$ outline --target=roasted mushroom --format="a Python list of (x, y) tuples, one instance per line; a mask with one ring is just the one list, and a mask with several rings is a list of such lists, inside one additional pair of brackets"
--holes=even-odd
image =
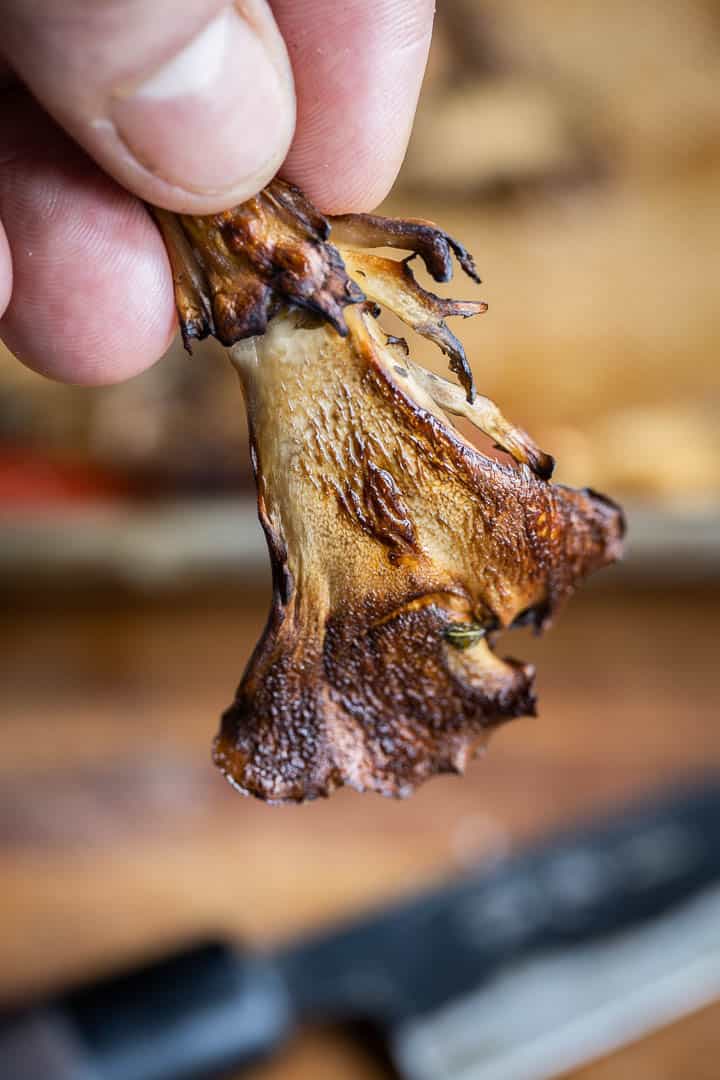
[[(411, 260), (418, 254), (436, 281), (450, 280), (453, 255), (470, 278), (478, 280), (472, 259), (462, 246), (426, 221), (394, 221), (368, 215), (340, 216), (329, 223), (291, 186), (277, 180), (255, 198), (230, 211), (205, 218), (156, 213), (173, 265), (181, 327), (186, 342), (212, 334), (227, 346), (242, 383), (249, 420), (260, 516), (272, 561), (274, 593), (271, 615), (215, 742), (214, 760), (237, 790), (273, 802), (301, 801), (327, 795), (341, 785), (402, 797), (435, 772), (459, 772), (493, 727), (511, 717), (535, 713), (532, 667), (495, 655), (496, 632), (526, 620), (543, 629), (582, 577), (619, 557), (623, 531), (622, 511), (604, 496), (549, 483), (554, 462), (486, 398), (477, 395), (463, 348), (444, 322), (447, 317), (477, 315), (486, 305), (440, 299), (422, 288), (412, 275)], [(385, 335), (377, 318), (384, 307), (444, 349), (463, 388), (415, 364), (403, 339)], [(484, 456), (449, 423), (447, 414), (465, 415), (514, 459), (514, 466)], [(380, 246), (412, 253), (402, 261), (367, 252)]]

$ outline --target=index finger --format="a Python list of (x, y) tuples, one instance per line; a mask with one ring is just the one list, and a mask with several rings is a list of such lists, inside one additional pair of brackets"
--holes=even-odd
[(326, 213), (371, 210), (385, 197), (395, 179), (405, 153), (427, 59), (434, 11), (433, 0), (306, 0), (271, 0), (271, 7), (285, 39), (293, 67), (298, 105), (296, 134), (282, 172)]

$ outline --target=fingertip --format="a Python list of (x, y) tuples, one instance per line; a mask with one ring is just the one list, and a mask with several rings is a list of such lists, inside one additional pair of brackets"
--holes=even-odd
[(13, 290), (0, 326), (0, 335), (14, 354), (31, 368), (54, 379), (86, 385), (101, 385), (124, 380), (151, 366), (167, 349), (176, 325), (170, 269), (161, 237), (144, 206), (102, 173), (93, 163), (41, 118), (32, 126), (33, 105), (18, 105), (30, 127), (26, 126), (23, 145), (2, 146), (7, 162), (0, 176), (0, 215), (4, 221), (13, 265)]
[(38, 269), (31, 277), (21, 262), (13, 297), (0, 326), (0, 335), (16, 357), (32, 369), (53, 380), (85, 386), (111, 385), (134, 377), (153, 365), (167, 351), (177, 330), (171, 276), (161, 241), (149, 217), (142, 222), (143, 208), (136, 202), (137, 214), (123, 215), (123, 232), (100, 234), (89, 228), (76, 244), (70, 243), (57, 259), (51, 250), (55, 241), (64, 239), (64, 229), (49, 231), (48, 244), (36, 243)]
[(144, 199), (174, 211), (198, 214), (217, 212), (255, 195), (276, 173), (288, 151), (294, 131), (295, 101), (290, 65), (277, 29), (269, 14), (256, 26), (233, 5), (224, 8), (183, 49), (128, 92), (116, 91), (110, 97), (108, 122), (99, 127), (90, 149), (109, 171)]
[(282, 172), (305, 191), (324, 213), (372, 210), (387, 194), (398, 173), (406, 151), (429, 48), (434, 8), (433, 0), (347, 0), (341, 5), (332, 0), (307, 0), (301, 7), (291, 0), (273, 0), (273, 10), (286, 38), (294, 69), (298, 104), (297, 132)]
[(0, 221), (0, 319), (9, 305), (12, 287), (12, 265), (9, 245), (5, 231)]
[(257, 193), (276, 174), (290, 146), (295, 126), (295, 94), (287, 51), (266, 1), (183, 0), (175, 4), (174, 17), (168, 18), (167, 5), (143, 5), (139, 16), (134, 0), (99, 5), (93, 0), (73, 0), (72, 4), (53, 3), (52, 19), (26, 17), (22, 0), (12, 0), (4, 29), (17, 72), (50, 114), (117, 181), (141, 199), (176, 212), (206, 214), (225, 209)]
[[(314, 153), (291, 152), (281, 171), (281, 176), (299, 187), (323, 214), (332, 215), (373, 211), (387, 196), (392, 188), (403, 161), (409, 134), (388, 145), (381, 132), (375, 142), (369, 142), (366, 126), (362, 138), (353, 146), (350, 140), (339, 164), (335, 168), (319, 166)], [(333, 135), (329, 133), (327, 141), (333, 141)]]

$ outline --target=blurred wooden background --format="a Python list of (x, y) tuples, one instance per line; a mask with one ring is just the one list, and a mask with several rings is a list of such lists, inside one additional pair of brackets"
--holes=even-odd
[[(465, 779), (435, 779), (406, 804), (341, 792), (329, 802), (296, 809), (271, 809), (235, 796), (209, 765), (209, 742), (264, 619), (267, 594), (258, 584), (134, 593), (68, 578), (58, 590), (15, 589), (0, 568), (4, 602), (0, 610), (0, 917), (0, 992), (6, 999), (111, 967), (207, 932), (223, 931), (251, 944), (275, 942), (466, 868), (549, 827), (697, 769), (720, 765), (720, 671), (716, 655), (720, 582), (711, 575), (690, 585), (670, 554), (663, 579), (634, 582), (613, 570), (575, 599), (545, 640), (518, 633), (505, 641), (507, 652), (538, 661), (541, 716), (502, 729)], [(610, 0), (601, 6), (585, 0), (438, 0), (438, 30), (413, 142), (389, 210), (434, 218), (465, 241), (477, 257), (491, 311), (461, 328), (480, 388), (559, 457), (559, 477), (674, 511), (713, 515), (720, 501), (720, 310), (717, 282), (720, 172), (720, 5), (714, 0)], [(0, 369), (0, 445), (10, 451), (145, 476), (146, 494), (247, 489), (249, 478), (239, 395), (217, 351), (199, 352), (191, 362), (176, 348), (164, 363), (126, 386), (93, 391), (50, 385), (4, 357)], [(575, 1075), (578, 1080), (717, 1080), (720, 1051), (720, 1010), (714, 1008)], [(299, 1035), (278, 1060), (252, 1072), (253, 1080), (360, 1080), (385, 1074), (369, 1052), (335, 1031)], [(443, 368), (424, 343), (412, 341), (424, 360)]]
[[(716, 662), (719, 586), (634, 588), (613, 581), (613, 571), (574, 600), (551, 633), (538, 641), (522, 630), (506, 636), (502, 651), (536, 660), (539, 670), (540, 718), (515, 722), (494, 735), (487, 758), (472, 765), (466, 777), (434, 779), (406, 803), (342, 792), (326, 802), (299, 808), (270, 808), (234, 794), (209, 764), (209, 741), (263, 621), (266, 597), (250, 590), (148, 598), (126, 596), (20, 597), (0, 615), (0, 684), (3, 688), (2, 756), (0, 762), (0, 992), (5, 998), (113, 966), (208, 932), (221, 931), (250, 943), (275, 942), (471, 867), (558, 822), (621, 802), (663, 781), (720, 764), (720, 669)], [(278, 1062), (261, 1068), (256, 1077), (382, 1076), (380, 1069), (338, 1034), (316, 1033), (293, 1044)], [(667, 1034), (637, 1059), (652, 1077), (716, 1077), (696, 1064), (697, 1035), (718, 1045), (717, 1014), (681, 1027), (669, 1044)], [(586, 1073), (592, 1078), (632, 1075), (621, 1070)]]

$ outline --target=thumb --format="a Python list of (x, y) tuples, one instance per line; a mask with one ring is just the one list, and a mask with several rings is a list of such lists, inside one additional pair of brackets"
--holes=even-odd
[(141, 198), (175, 211), (210, 213), (252, 196), (274, 175), (286, 155), (294, 129), (295, 105), (291, 71), (285, 47), (266, 0), (245, 0), (236, 4), (211, 0), (35, 0), (0, 0), (3, 24), (2, 57), (52, 115), (106, 171)]

